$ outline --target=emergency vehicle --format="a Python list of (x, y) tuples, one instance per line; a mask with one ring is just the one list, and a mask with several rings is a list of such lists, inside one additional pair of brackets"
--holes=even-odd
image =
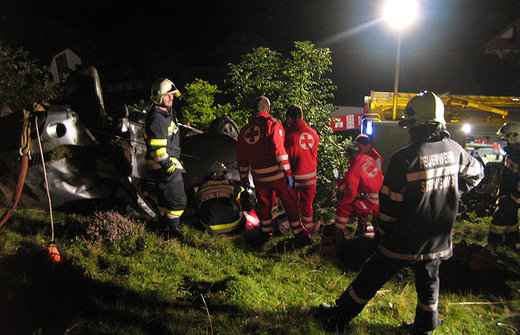
[[(480, 161), (485, 166), (485, 177), (479, 186), (462, 196), (463, 203), (469, 211), (475, 210), (479, 215), (489, 215), (493, 209), (495, 197), (498, 190), (499, 177), (505, 153), (502, 148), (507, 144), (496, 134), (500, 126), (509, 121), (520, 121), (520, 97), (508, 96), (453, 95), (449, 93), (439, 95), (444, 104), (446, 125), (451, 137), (465, 148), (469, 153)], [(364, 111), (361, 122), (361, 132), (371, 137), (372, 144), (383, 158), (383, 170), (385, 172), (392, 153), (407, 145), (410, 140), (408, 129), (398, 126), (399, 120), (403, 119), (403, 112), (409, 100), (417, 95), (413, 93), (398, 93), (395, 110), (393, 92), (379, 92), (373, 91), (364, 100)]]
[[(469, 151), (485, 165), (491, 162), (501, 162), (503, 157), (501, 146), (505, 144), (496, 133), (501, 125), (509, 121), (520, 121), (520, 97), (512, 96), (488, 96), (466, 95), (453, 95), (449, 93), (439, 95), (444, 104), (446, 125), (451, 137)], [(408, 129), (398, 126), (398, 121), (403, 118), (403, 112), (409, 100), (414, 97), (416, 93), (397, 93), (395, 113), (393, 107), (393, 92), (380, 92), (372, 91), (370, 95), (364, 98), (364, 111), (361, 123), (361, 132), (371, 137), (373, 145), (384, 159), (383, 170), (384, 172), (391, 154), (400, 148), (408, 144), (409, 140)]]

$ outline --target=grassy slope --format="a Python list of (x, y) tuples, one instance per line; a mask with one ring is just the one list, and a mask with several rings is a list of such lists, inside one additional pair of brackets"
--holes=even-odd
[[(349, 240), (342, 246), (339, 260), (319, 257), (317, 244), (298, 251), (283, 249), (285, 237), (278, 238), (262, 247), (250, 247), (248, 236), (213, 236), (185, 226), (187, 238), (186, 244), (163, 240), (148, 232), (112, 244), (89, 240), (84, 237), (91, 218), (74, 215), (55, 214), (56, 237), (64, 259), (60, 264), (50, 264), (41, 245), (50, 237), (48, 213), (33, 211), (17, 211), (0, 232), (0, 334), (327, 334), (312, 316), (312, 310), (322, 302), (333, 302), (352, 280), (372, 246), (359, 240)], [(447, 261), (441, 270), (442, 289), (439, 307), (443, 324), (434, 334), (512, 334), (520, 329), (520, 276), (520, 255), (500, 248), (500, 266), (492, 271), (481, 273), (471, 272)], [(416, 298), (411, 271), (403, 271), (380, 290), (353, 324), (352, 334), (401, 334), (399, 323), (413, 320)], [(471, 217), (468, 221), (457, 222), (454, 241), (467, 240), (484, 244), (489, 220)]]

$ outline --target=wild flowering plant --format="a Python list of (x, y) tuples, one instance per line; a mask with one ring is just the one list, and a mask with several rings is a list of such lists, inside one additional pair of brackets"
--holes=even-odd
[(115, 211), (109, 211), (105, 212), (98, 212), (94, 213), (94, 220), (92, 220), (87, 229), (87, 236), (91, 239), (97, 241), (105, 241), (111, 243), (119, 242), (124, 239), (132, 239), (139, 236), (142, 236), (144, 232), (144, 225), (138, 223), (133, 220), (126, 217)]

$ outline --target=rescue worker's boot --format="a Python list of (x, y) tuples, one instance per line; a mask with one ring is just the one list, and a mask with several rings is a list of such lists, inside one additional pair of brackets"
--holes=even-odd
[(309, 234), (304, 228), (300, 233), (296, 234), (292, 240), (292, 241), (291, 245), (296, 249), (302, 248), (306, 246), (313, 244), (313, 240)]
[(324, 303), (319, 306), (318, 316), (325, 329), (326, 326), (329, 331), (335, 331), (341, 333), (349, 328), (350, 321), (362, 311), (366, 304), (360, 304), (354, 301), (350, 296), (348, 288), (336, 301), (336, 305), (331, 305)]
[(403, 329), (404, 329), (410, 332), (414, 335), (431, 335), (432, 333), (432, 331), (426, 331), (415, 326), (415, 323), (411, 322), (412, 323), (403, 322), (400, 328)]
[(184, 235), (182, 231), (179, 227), (180, 223), (180, 218), (175, 218), (173, 219), (167, 219), (167, 223), (164, 232), (164, 239), (167, 240), (175, 238), (176, 239), (180, 241), (184, 241)]
[(354, 237), (359, 238), (373, 238), (374, 236), (374, 232), (372, 227), (371, 231), (369, 230), (368, 223), (368, 217), (369, 216), (365, 217), (360, 216), (358, 219), (358, 223), (356, 231), (354, 235)]
[(330, 223), (323, 226), (322, 233), (321, 243), (319, 253), (320, 255), (324, 256), (337, 257), (336, 246), (336, 231), (334, 223)]
[(351, 320), (346, 317), (346, 312), (344, 308), (340, 305), (330, 305), (322, 302), (318, 309), (317, 315), (318, 319), (323, 326), (327, 331), (333, 332), (342, 333), (348, 329)]

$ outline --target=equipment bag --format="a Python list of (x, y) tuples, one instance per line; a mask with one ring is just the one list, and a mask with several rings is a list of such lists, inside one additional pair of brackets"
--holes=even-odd
[(493, 268), (497, 265), (498, 256), (494, 253), (483, 246), (473, 243), (468, 243), (465, 241), (461, 242), (453, 246), (453, 260), (457, 263), (466, 267), (474, 271), (480, 271), (488, 269)]

